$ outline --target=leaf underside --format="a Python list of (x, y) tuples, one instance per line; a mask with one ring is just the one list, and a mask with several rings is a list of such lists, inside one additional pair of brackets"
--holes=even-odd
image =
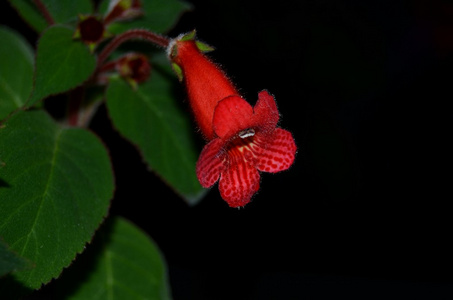
[(0, 277), (5, 275), (11, 272), (28, 267), (29, 267), (29, 263), (24, 259), (18, 256), (13, 252), (9, 250), (8, 246), (1, 240), (0, 241)]

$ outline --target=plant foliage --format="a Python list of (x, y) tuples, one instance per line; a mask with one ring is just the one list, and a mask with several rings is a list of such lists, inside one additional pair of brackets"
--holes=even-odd
[[(191, 7), (187, 3), (175, 0), (141, 1), (140, 13), (129, 20), (120, 19), (106, 22), (100, 41), (90, 45), (80, 34), (81, 20), (91, 15), (101, 23), (114, 5), (126, 10), (131, 1), (101, 1), (96, 8), (90, 0), (76, 1), (45, 0), (39, 1), (9, 0), (12, 6), (29, 26), (39, 34), (35, 49), (13, 28), (0, 27), (0, 288), (3, 295), (19, 295), (19, 290), (33, 291), (62, 276), (62, 286), (70, 286), (63, 297), (73, 299), (127, 299), (131, 298), (170, 299), (165, 263), (155, 244), (144, 232), (128, 221), (108, 214), (116, 185), (109, 152), (101, 138), (90, 131), (90, 121), (99, 107), (105, 103), (112, 125), (129, 141), (137, 147), (148, 167), (188, 203), (195, 204), (202, 198), (203, 191), (195, 175), (196, 150), (189, 118), (181, 109), (174, 96), (175, 77), (169, 73), (170, 62), (151, 63), (151, 75), (145, 72), (145, 80), (136, 81), (133, 75), (138, 70), (135, 61), (123, 63), (119, 69), (117, 58), (127, 53), (137, 53), (148, 48), (132, 43), (120, 48), (116, 45), (103, 53), (116, 36), (135, 28), (164, 33), (174, 26), (180, 15)], [(81, 266), (85, 268), (86, 280), (68, 280)], [(142, 52), (149, 60), (157, 53), (156, 49)], [(97, 252), (95, 260), (83, 258)], [(86, 248), (90, 249), (87, 254), (77, 258)], [(107, 222), (97, 234), (98, 229), (107, 217)], [(105, 56), (102, 61), (98, 58), (102, 52)], [(57, 102), (63, 105), (53, 107)]]

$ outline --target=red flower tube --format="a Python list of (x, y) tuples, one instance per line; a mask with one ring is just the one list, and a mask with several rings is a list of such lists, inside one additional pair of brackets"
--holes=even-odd
[(236, 89), (222, 71), (201, 52), (209, 49), (206, 45), (194, 40), (194, 34), (188, 34), (177, 38), (170, 43), (168, 50), (170, 58), (174, 64), (175, 71), (184, 79), (191, 107), (200, 128), (208, 143), (201, 152), (196, 168), (197, 176), (202, 186), (206, 188), (210, 187), (219, 181), (219, 188), (222, 198), (232, 207), (240, 207), (250, 202), (252, 196), (258, 191), (260, 183), (260, 171), (274, 173), (288, 169), (293, 163), (297, 147), (290, 132), (277, 127), (279, 116), (274, 97), (266, 91), (259, 92), (257, 104), (253, 107), (237, 93)]

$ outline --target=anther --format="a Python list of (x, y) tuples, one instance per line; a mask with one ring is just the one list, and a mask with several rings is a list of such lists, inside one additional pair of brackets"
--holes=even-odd
[(243, 139), (248, 138), (246, 137), (254, 136), (255, 134), (255, 133), (254, 129), (250, 128), (245, 130), (244, 130), (240, 132), (239, 132), (238, 136)]

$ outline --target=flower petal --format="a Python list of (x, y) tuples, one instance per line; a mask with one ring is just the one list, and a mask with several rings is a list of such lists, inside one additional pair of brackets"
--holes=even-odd
[(235, 135), (240, 131), (251, 127), (252, 123), (253, 109), (250, 104), (239, 96), (231, 96), (223, 99), (218, 103), (214, 111), (213, 122), (213, 128), (218, 137), (224, 139), (228, 139)]
[(219, 190), (222, 197), (229, 205), (231, 207), (241, 207), (249, 203), (251, 198), (259, 189), (260, 177), (259, 173), (255, 167), (243, 159), (233, 159), (225, 170), (221, 174), (219, 185)]
[(196, 169), (197, 177), (200, 183), (204, 188), (208, 188), (214, 184), (219, 178), (221, 171), (225, 168), (223, 163), (225, 154), (222, 152), (223, 142), (221, 139), (214, 139), (204, 147), (200, 155), (196, 165)]
[(257, 158), (255, 162), (257, 170), (274, 173), (288, 169), (292, 164), (295, 158), (295, 154), (297, 149), (295, 142), (291, 133), (280, 128), (276, 128), (272, 135), (263, 135), (259, 134), (255, 135), (253, 143), (253, 150), (256, 154)]
[(279, 118), (279, 114), (276, 103), (273, 96), (268, 93), (267, 90), (262, 90), (258, 95), (258, 100), (253, 109), (254, 111), (254, 123), (258, 125), (262, 130), (266, 131), (273, 130), (276, 126), (278, 122)]

